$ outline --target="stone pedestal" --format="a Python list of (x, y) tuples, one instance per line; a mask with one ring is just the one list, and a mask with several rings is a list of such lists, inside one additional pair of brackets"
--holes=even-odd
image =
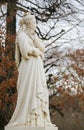
[(48, 127), (42, 127), (38, 126), (34, 127), (26, 126), (7, 126), (6, 125), (5, 130), (58, 130), (58, 127), (50, 127), (52, 126)]

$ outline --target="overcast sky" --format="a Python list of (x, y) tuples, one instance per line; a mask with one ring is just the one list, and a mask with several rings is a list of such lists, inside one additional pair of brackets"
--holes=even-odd
[[(68, 48), (75, 49), (80, 48), (84, 48), (84, 4), (83, 6), (74, 0), (67, 0), (72, 4), (78, 9), (78, 13), (75, 14), (73, 18), (73, 16), (67, 16), (66, 20), (67, 18), (69, 21), (70, 22), (66, 22), (65, 18), (64, 20), (62, 19), (58, 21), (53, 32), (52, 30), (51, 33), (52, 35), (57, 33), (62, 29), (66, 31), (72, 28), (73, 28), (73, 29), (69, 31), (69, 32), (65, 34), (53, 44), (62, 45), (61, 48), (61, 49)], [(43, 33), (47, 32), (49, 30), (49, 26), (52, 26), (54, 24), (53, 20), (50, 20), (46, 23), (41, 23), (41, 24), (39, 23), (40, 28)], [(17, 16), (17, 31), (19, 26), (18, 25), (19, 19), (21, 19), (21, 18)], [(26, 4), (28, 3), (23, 2), (23, 0), (18, 0), (23, 4), (28, 6), (30, 6)], [(3, 11), (6, 12), (6, 10), (5, 6), (1, 7), (5, 10)], [(42, 0), (39, 1), (40, 5), (42, 4)], [(84, 3), (84, 0), (82, 0), (82, 3)], [(74, 27), (77, 23), (78, 25), (75, 27)], [(2, 21), (0, 20), (0, 22), (4, 22)], [(81, 21), (80, 23), (79, 25), (79, 21)], [(36, 2), (35, 0), (32, 1)], [(31, 4), (29, 5), (31, 6)], [(1, 16), (1, 12), (0, 14)], [(46, 43), (45, 41), (44, 43)]]

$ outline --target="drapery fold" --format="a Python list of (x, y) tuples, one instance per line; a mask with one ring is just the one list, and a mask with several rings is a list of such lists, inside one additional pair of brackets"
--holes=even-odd
[[(50, 120), (49, 107), (49, 102), (48, 91), (46, 83), (45, 74), (43, 66), (43, 62), (42, 58), (40, 54), (41, 50), (34, 45), (34, 41), (23, 31), (22, 33), (21, 31), (17, 37), (17, 41), (16, 45), (18, 48), (16, 51), (16, 63), (18, 60), (18, 62), (20, 61), (20, 63), (17, 63), (18, 65), (18, 70), (19, 74), (17, 84), (18, 97), (16, 107), (12, 117), (8, 125), (20, 125), (37, 126), (51, 126), (52, 124)], [(37, 56), (34, 56), (33, 53), (37, 52)], [(20, 56), (21, 54), (21, 61), (19, 60)], [(33, 51), (34, 50), (36, 51)], [(29, 55), (30, 54), (32, 55)]]

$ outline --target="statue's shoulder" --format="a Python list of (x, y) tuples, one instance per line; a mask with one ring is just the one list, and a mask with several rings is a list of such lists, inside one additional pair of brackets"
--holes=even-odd
[(17, 32), (17, 36), (26, 34), (25, 31), (26, 30), (20, 30)]
[(17, 33), (16, 38), (19, 39), (25, 39), (23, 38), (27, 37), (26, 32), (23, 30), (19, 30)]

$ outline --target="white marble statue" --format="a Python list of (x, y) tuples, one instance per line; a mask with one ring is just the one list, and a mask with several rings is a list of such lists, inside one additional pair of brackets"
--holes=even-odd
[(17, 85), (18, 97), (16, 107), (12, 117), (8, 125), (11, 126), (19, 126), (23, 125), (30, 126), (53, 126), (53, 124), (51, 123), (49, 111), (49, 99), (47, 87), (46, 83), (45, 74), (43, 66), (43, 56), (45, 49), (41, 42), (41, 41), (38, 37), (35, 32), (36, 28), (36, 20), (34, 15), (28, 14), (25, 16), (24, 16), (20, 22), (20, 28), (17, 34), (16, 41), (16, 54), (15, 56), (19, 74), (18, 77)]

